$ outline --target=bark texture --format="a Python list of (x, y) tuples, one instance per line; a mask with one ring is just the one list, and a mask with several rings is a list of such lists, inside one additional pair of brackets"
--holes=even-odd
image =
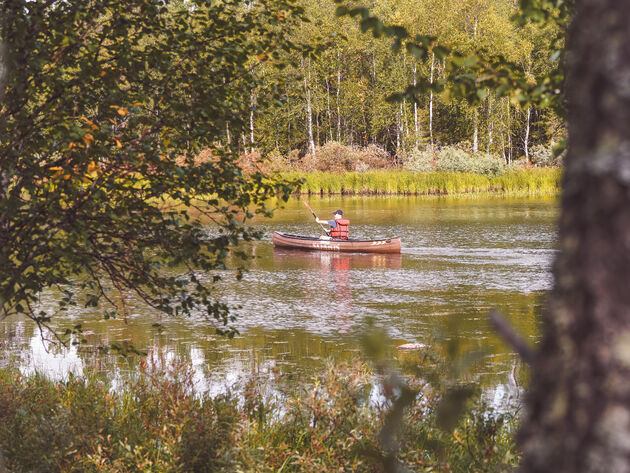
[(569, 38), (568, 68), (569, 134), (570, 149), (567, 158), (560, 224), (560, 251), (554, 267), (555, 282), (545, 319), (544, 336), (534, 367), (527, 415), (521, 436), (524, 458), (521, 469), (528, 472), (592, 472), (613, 473), (630, 472), (630, 46), (630, 0), (578, 0)]

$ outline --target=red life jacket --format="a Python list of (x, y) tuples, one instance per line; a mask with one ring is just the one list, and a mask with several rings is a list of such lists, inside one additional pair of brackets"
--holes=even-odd
[(330, 235), (332, 238), (341, 239), (349, 239), (349, 225), (350, 221), (346, 219), (336, 219), (336, 228), (331, 228)]

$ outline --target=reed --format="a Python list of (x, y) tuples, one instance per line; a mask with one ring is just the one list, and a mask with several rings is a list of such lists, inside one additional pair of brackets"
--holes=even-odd
[(500, 175), (492, 177), (480, 174), (453, 172), (415, 172), (400, 170), (376, 170), (361, 172), (334, 173), (330, 172), (287, 172), (280, 174), (284, 178), (293, 180), (300, 179), (304, 182), (299, 191), (305, 194), (319, 194), (328, 195), (332, 194), (367, 195), (373, 194), (394, 195), (425, 195), (488, 194), (525, 195), (537, 196), (557, 195), (560, 190), (562, 171), (556, 168), (535, 168), (512, 170)]

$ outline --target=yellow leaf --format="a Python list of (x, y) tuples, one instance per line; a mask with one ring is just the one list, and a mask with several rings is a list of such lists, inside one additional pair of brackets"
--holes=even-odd
[(113, 138), (114, 142), (115, 142), (117, 147), (120, 148), (122, 148), (122, 144), (121, 143), (117, 138)]
[(116, 105), (110, 105), (109, 108), (113, 109), (117, 109), (120, 107)]
[(63, 173), (63, 169), (61, 167), (57, 166), (53, 167), (51, 167), (50, 170), (55, 172), (53, 176), (51, 177), (54, 179), (58, 178)]
[(88, 168), (87, 168), (89, 173), (93, 173), (95, 172), (99, 169), (98, 167), (94, 161), (92, 161), (88, 164)]
[(88, 133), (86, 133), (82, 138), (87, 147), (88, 146), (94, 141), (94, 138), (92, 134)]

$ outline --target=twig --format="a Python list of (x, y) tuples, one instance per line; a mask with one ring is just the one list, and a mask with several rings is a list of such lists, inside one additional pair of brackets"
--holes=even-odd
[(521, 358), (522, 360), (531, 365), (534, 362), (536, 354), (529, 344), (517, 333), (506, 319), (501, 312), (496, 309), (490, 309), (488, 316), (491, 324), (495, 330), (503, 339), (507, 343), (512, 347)]

